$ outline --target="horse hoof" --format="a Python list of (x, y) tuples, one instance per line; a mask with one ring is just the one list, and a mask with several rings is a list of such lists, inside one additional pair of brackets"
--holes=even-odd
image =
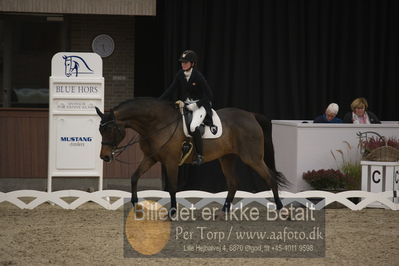
[(216, 215), (215, 217), (215, 221), (225, 221), (227, 216), (226, 212), (223, 211), (219, 211)]
[(169, 218), (170, 220), (174, 220), (176, 216), (176, 210), (177, 209), (173, 208), (171, 210), (170, 208), (169, 214)]
[(131, 199), (131, 201), (133, 208), (135, 207), (138, 202), (138, 199)]

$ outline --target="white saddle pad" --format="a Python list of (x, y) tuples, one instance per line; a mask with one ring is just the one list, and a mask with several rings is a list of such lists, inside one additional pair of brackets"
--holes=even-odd
[[(202, 137), (204, 139), (212, 139), (219, 138), (222, 134), (222, 126), (221, 121), (217, 113), (214, 109), (212, 109), (213, 115), (212, 117), (214, 125), (217, 127), (217, 131), (215, 134), (211, 132), (210, 128), (209, 126), (205, 126), (204, 133)], [(184, 115), (182, 115), (183, 121), (183, 130), (186, 137), (190, 137), (192, 136), (188, 134), (186, 123)]]

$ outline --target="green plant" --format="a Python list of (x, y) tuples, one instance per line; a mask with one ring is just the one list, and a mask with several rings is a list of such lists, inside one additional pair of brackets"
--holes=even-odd
[(318, 170), (314, 170), (306, 172), (303, 175), (303, 179), (311, 185), (314, 189), (323, 190), (338, 190), (343, 189), (346, 183), (346, 177), (341, 171), (332, 169), (322, 169)]
[(345, 176), (344, 188), (348, 190), (360, 190), (361, 186), (361, 170), (360, 159), (350, 159), (351, 157), (352, 147), (348, 141), (342, 141), (346, 146), (346, 157), (344, 151), (339, 149), (335, 151), (340, 154), (342, 162), (339, 163), (333, 151), (330, 151), (334, 159), (337, 164), (337, 167)]
[(360, 163), (356, 164), (350, 163), (346, 163), (341, 166), (341, 170), (344, 174), (346, 176), (345, 181), (345, 189), (350, 190), (360, 190), (361, 186), (361, 167)]

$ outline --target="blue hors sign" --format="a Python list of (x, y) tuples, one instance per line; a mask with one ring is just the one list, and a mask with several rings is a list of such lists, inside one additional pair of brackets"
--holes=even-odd
[(91, 176), (100, 178), (99, 189), (102, 190), (102, 162), (99, 157), (99, 153), (101, 146), (101, 136), (98, 130), (99, 118), (95, 110), (95, 106), (104, 110), (104, 79), (102, 75), (102, 58), (96, 53), (61, 52), (54, 55), (52, 59), (51, 64), (49, 115), (49, 174), (48, 188), (51, 192), (51, 181), (52, 177), (61, 176), (65, 177), (72, 176)]
[(71, 79), (84, 79), (94, 77), (102, 77), (102, 60), (100, 56), (94, 53), (81, 53), (61, 52), (54, 55), (52, 59), (52, 77), (65, 77)]
[(64, 94), (96, 94), (100, 92), (98, 85), (94, 84), (83, 85), (67, 84), (59, 84), (55, 85), (55, 93)]

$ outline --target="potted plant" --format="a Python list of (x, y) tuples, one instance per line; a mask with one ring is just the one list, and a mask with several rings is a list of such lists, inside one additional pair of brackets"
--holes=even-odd
[[(352, 147), (348, 141), (342, 141), (346, 146), (346, 157), (343, 149), (337, 149), (336, 151), (341, 157), (342, 163), (339, 163), (333, 151), (331, 151), (332, 156), (337, 164), (337, 168), (346, 176), (345, 180), (345, 184), (344, 186), (346, 190), (360, 190), (361, 186), (361, 166), (359, 158), (355, 159), (351, 159)], [(358, 154), (359, 150), (355, 153)]]
[(321, 169), (319, 170), (313, 170), (303, 173), (303, 179), (316, 190), (320, 190), (337, 192), (345, 190), (346, 179), (347, 179), (345, 175), (340, 171), (333, 169)]
[[(315, 189), (337, 193), (337, 192), (341, 192), (345, 190), (345, 186), (347, 182), (347, 178), (345, 174), (338, 170), (332, 169), (321, 169), (319, 170), (314, 170), (303, 173), (303, 179)], [(342, 208), (342, 204), (335, 202), (328, 205), (327, 208)], [(319, 202), (323, 198), (315, 198), (311, 199), (315, 203)]]

